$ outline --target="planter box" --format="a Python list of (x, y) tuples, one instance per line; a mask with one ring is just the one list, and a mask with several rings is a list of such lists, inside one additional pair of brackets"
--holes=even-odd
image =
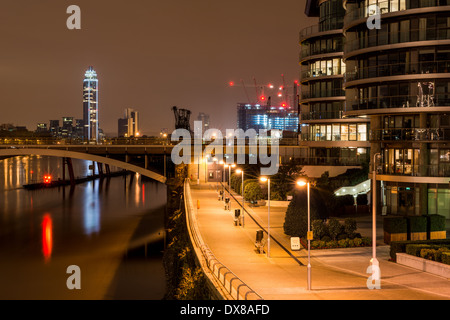
[(450, 265), (421, 258), (417, 257), (404, 253), (396, 253), (396, 259), (397, 263), (403, 265), (417, 269), (426, 272), (430, 273), (447, 278), (450, 278)]
[(431, 233), (430, 231), (429, 239), (446, 239), (447, 236), (446, 231), (432, 231)]
[(427, 232), (413, 232), (411, 233), (410, 234), (410, 239), (408, 239), (413, 241), (416, 240), (427, 240)]
[[(408, 240), (408, 235), (405, 231), (405, 233), (392, 233), (392, 234), (385, 231), (384, 234), (384, 241), (386, 244), (390, 244), (393, 241), (404, 241)], [(426, 236), (425, 234), (425, 238), (426, 240)]]

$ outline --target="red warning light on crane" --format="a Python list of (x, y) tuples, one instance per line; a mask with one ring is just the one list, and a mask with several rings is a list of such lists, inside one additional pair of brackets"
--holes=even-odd
[(261, 97), (260, 95), (260, 100), (263, 101), (267, 100), (266, 99), (266, 98), (263, 94)]
[(229, 84), (229, 86), (234, 86), (235, 83), (232, 81), (230, 81)]

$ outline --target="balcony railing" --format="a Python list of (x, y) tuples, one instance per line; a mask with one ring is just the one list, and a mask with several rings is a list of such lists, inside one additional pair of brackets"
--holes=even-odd
[(324, 47), (308, 45), (304, 46), (301, 51), (299, 59), (301, 61), (302, 59), (310, 56), (319, 55), (338, 52), (343, 52), (344, 48), (344, 46), (343, 42), (339, 42), (335, 47)]
[(416, 63), (407, 63), (387, 64), (364, 68), (360, 68), (356, 71), (346, 72), (344, 78), (345, 82), (356, 80), (368, 78), (391, 76), (401, 75), (439, 73), (446, 73), (450, 71), (450, 60), (444, 60), (442, 61), (427, 61)]
[(417, 95), (408, 95), (386, 96), (370, 98), (363, 98), (359, 100), (354, 100), (348, 99), (346, 102), (346, 112), (353, 111), (362, 110), (381, 109), (400, 108), (423, 107), (443, 107), (450, 106), (450, 94), (438, 94), (431, 97), (426, 95), (423, 99), (419, 99)]
[(353, 157), (317, 157), (303, 158), (299, 158), (300, 165), (316, 165), (337, 166), (359, 166), (368, 161), (368, 157), (364, 156), (355, 156)]
[(335, 89), (333, 90), (329, 90), (313, 92), (302, 92), (301, 97), (303, 99), (322, 98), (332, 97), (336, 97), (345, 96), (345, 91), (342, 89)]
[(340, 111), (321, 112), (317, 111), (307, 112), (302, 112), (301, 115), (301, 119), (304, 120), (314, 120), (333, 119), (342, 119), (342, 115), (343, 111), (339, 110)]
[(303, 70), (301, 75), (302, 79), (309, 78), (317, 77), (332, 76), (341, 75), (345, 72), (345, 68), (339, 67), (327, 67), (325, 68), (321, 68), (310, 70)]
[[(384, 14), (392, 12), (404, 11), (404, 10), (420, 8), (450, 5), (450, 0), (430, 0), (412, 1), (408, 0), (400, 3), (397, 1), (389, 0), (384, 1), (378, 1), (376, 4), (380, 10), (379, 14)], [(344, 17), (344, 25), (348, 25), (352, 21), (368, 17), (368, 16), (376, 14), (374, 5), (369, 7), (364, 6), (347, 11)]]
[(387, 129), (382, 129), (370, 130), (369, 140), (372, 141), (450, 141), (450, 129), (434, 128), (389, 128)]
[(378, 33), (370, 36), (365, 36), (350, 41), (349, 35), (347, 38), (344, 47), (344, 52), (348, 53), (356, 50), (384, 45), (402, 43), (420, 41), (442, 40), (446, 40), (450, 39), (450, 27), (439, 28), (415, 29), (396, 32), (387, 32), (387, 26), (382, 26), (382, 28), (378, 30)]
[(407, 163), (403, 163), (399, 162), (395, 164), (390, 164), (384, 163), (382, 166), (378, 166), (378, 174), (394, 175), (403, 176), (426, 177), (450, 177), (450, 163), (443, 163), (431, 165), (414, 165)]

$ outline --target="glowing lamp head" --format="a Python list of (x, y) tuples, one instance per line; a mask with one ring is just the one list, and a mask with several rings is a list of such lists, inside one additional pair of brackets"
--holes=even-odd
[(237, 167), (236, 166), (236, 164), (231, 164), (230, 166), (233, 168)]
[(44, 175), (44, 183), (47, 184), (51, 183), (52, 177), (51, 175)]
[(268, 180), (268, 178), (266, 177), (260, 177), (260, 181), (263, 182), (267, 182)]
[(238, 170), (237, 168), (236, 173), (239, 174), (243, 173), (243, 170), (239, 169)]
[(299, 180), (295, 183), (299, 186), (302, 187), (308, 184), (307, 183), (305, 180)]

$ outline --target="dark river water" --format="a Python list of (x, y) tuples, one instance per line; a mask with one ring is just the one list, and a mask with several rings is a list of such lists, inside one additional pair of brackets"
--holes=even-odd
[[(62, 162), (60, 158), (30, 156), (10, 158), (0, 161), (0, 299), (140, 299), (157, 300), (163, 298), (165, 291), (165, 282), (162, 255), (164, 243), (164, 213), (166, 201), (166, 185), (146, 179), (136, 174), (95, 180), (77, 185), (72, 188), (70, 186), (29, 190), (22, 188), (24, 184), (42, 180), (45, 174), (55, 179), (62, 178)], [(92, 163), (74, 160), (75, 177), (82, 177), (93, 173), (89, 168)], [(80, 283), (80, 289), (74, 289), (69, 284)], [(69, 266), (79, 266), (79, 272), (74, 272)]]

